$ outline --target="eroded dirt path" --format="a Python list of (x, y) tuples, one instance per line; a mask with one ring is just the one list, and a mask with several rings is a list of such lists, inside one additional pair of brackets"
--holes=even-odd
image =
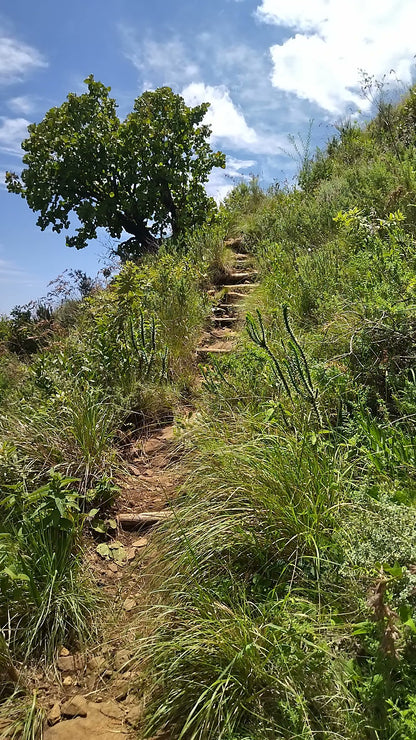
[[(155, 526), (169, 514), (169, 508), (182, 481), (178, 440), (181, 432), (172, 423), (167, 425), (135, 444), (121, 480), (121, 491), (114, 514), (118, 525), (113, 538), (98, 552), (96, 541), (90, 541), (88, 556), (97, 584), (110, 606), (103, 608), (104, 614), (97, 614), (97, 621), (106, 623), (104, 643), (85, 654), (70, 655), (64, 647), (58, 661), (58, 675), (37, 686), (40, 701), (45, 707), (47, 718), (44, 740), (114, 740), (115, 736), (129, 740), (137, 737), (137, 728), (142, 712), (138, 675), (133, 672), (130, 662), (134, 652), (134, 634), (128, 630), (139, 608), (143, 591), (143, 570), (148, 544)], [(247, 255), (236, 253), (234, 266), (223, 282), (212, 291), (214, 301), (211, 321), (201, 337), (194, 362), (208, 361), (210, 355), (220, 355), (232, 351), (242, 318), (240, 304), (255, 286), (256, 274)]]

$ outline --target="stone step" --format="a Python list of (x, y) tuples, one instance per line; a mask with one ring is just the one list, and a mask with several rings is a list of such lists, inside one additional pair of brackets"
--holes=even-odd
[(216, 324), (223, 324), (227, 325), (232, 324), (238, 321), (238, 317), (224, 316), (216, 316), (212, 317), (212, 322)]
[[(219, 311), (224, 313), (231, 312), (234, 314), (238, 312), (238, 305), (232, 304), (234, 303), (228, 302), (230, 303), (220, 303), (215, 307), (214, 311)], [(242, 294), (241, 293), (242, 297), (247, 297)]]
[(256, 278), (258, 274), (258, 272), (254, 270), (249, 270), (251, 271), (246, 271), (242, 272), (238, 271), (232, 273), (227, 276), (227, 279), (229, 283), (233, 284), (245, 281), (249, 281), (250, 282)]
[(233, 261), (234, 266), (236, 267), (243, 268), (244, 266), (249, 267), (251, 264), (251, 258), (250, 258), (246, 256), (244, 257), (239, 257)]
[(248, 289), (252, 289), (257, 287), (261, 284), (259, 283), (249, 282), (245, 283), (223, 284), (220, 289), (233, 291), (236, 289), (240, 290), (243, 289), (247, 290)]
[(236, 303), (247, 298), (247, 293), (242, 293), (230, 290), (223, 295), (223, 300), (226, 300), (226, 303), (220, 304), (221, 305), (230, 308), (234, 307)]

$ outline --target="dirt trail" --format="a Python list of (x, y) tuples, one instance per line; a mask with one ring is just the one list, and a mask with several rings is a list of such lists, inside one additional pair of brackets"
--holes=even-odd
[[(114, 603), (114, 613), (110, 617), (109, 640), (86, 655), (71, 655), (64, 649), (58, 661), (59, 676), (51, 688), (50, 682), (46, 681), (44, 695), (39, 690), (39, 698), (47, 710), (47, 727), (44, 740), (113, 740), (115, 735), (126, 740), (138, 737), (136, 729), (143, 709), (134, 688), (138, 681), (129, 664), (132, 654), (129, 648), (128, 625), (132, 620), (138, 607), (142, 586), (142, 568), (152, 530), (157, 521), (169, 515), (167, 504), (172, 501), (181, 482), (180, 466), (175, 465), (175, 451), (177, 444), (174, 425), (169, 424), (139, 443), (130, 456), (115, 514), (119, 527), (113, 539), (101, 553), (97, 552), (97, 543), (91, 543), (88, 554), (99, 588)], [(223, 283), (213, 290), (214, 304), (210, 325), (202, 336), (195, 355), (197, 361), (232, 351), (241, 315), (240, 304), (255, 285), (256, 271), (252, 269), (250, 256), (236, 252), (234, 266)]]

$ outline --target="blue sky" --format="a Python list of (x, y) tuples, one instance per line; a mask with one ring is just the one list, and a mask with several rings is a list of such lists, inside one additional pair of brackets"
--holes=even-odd
[[(25, 136), (27, 123), (40, 120), (50, 107), (61, 104), (69, 92), (83, 92), (83, 80), (90, 74), (111, 87), (122, 117), (131, 110), (134, 98), (145, 90), (168, 84), (190, 104), (211, 101), (208, 118), (213, 130), (213, 145), (228, 153), (228, 170), (214, 172), (209, 185), (210, 192), (219, 199), (239, 177), (257, 173), (265, 183), (293, 178), (297, 167), (288, 134), (305, 136), (313, 118), (312, 144), (322, 144), (334, 132), (333, 125), (358, 108), (365, 112), (368, 103), (359, 97), (360, 68), (379, 78), (392, 69), (405, 84), (410, 83), (416, 49), (415, 37), (416, 9), (414, 0), (278, 0), (110, 0), (73, 0), (69, 4), (52, 0), (17, 0), (0, 13), (0, 180), (6, 170), (20, 171), (20, 142)], [(0, 313), (46, 293), (48, 282), (68, 268), (80, 268), (93, 275), (102, 267), (110, 243), (105, 235), (81, 252), (65, 247), (65, 236), (36, 228), (36, 217), (23, 200), (0, 187)]]

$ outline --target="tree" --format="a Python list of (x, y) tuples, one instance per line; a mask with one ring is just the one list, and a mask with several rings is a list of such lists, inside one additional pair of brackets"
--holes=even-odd
[(119, 245), (117, 252), (123, 259), (158, 250), (158, 237), (170, 234), (176, 239), (188, 229), (201, 224), (214, 206), (214, 201), (207, 196), (204, 186), (213, 167), (225, 167), (225, 156), (220, 152), (214, 152), (209, 143), (210, 127), (202, 123), (208, 108), (208, 102), (190, 109), (182, 98), (167, 87), (145, 92), (135, 100), (133, 111), (122, 121), (117, 117), (115, 100), (109, 96), (110, 90), (91, 76), (85, 80), (89, 92), (79, 95), (70, 93), (62, 106), (49, 109), (41, 123), (28, 126), (29, 136), (22, 144), (24, 168), (21, 175), (6, 172), (6, 182), (9, 192), (20, 194), (34, 212), (41, 212), (36, 223), (44, 231), (50, 224), (55, 232), (69, 230), (74, 214), (80, 223), (73, 235), (65, 237), (67, 246), (83, 249), (89, 240), (96, 238), (98, 227), (104, 227), (113, 238), (120, 239), (124, 231), (132, 237)]

